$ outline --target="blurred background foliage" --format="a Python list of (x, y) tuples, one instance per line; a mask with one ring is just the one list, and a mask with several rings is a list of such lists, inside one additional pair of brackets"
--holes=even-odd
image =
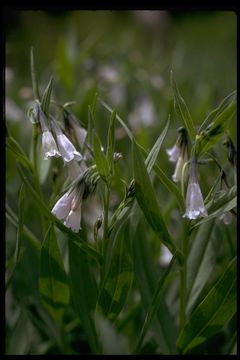
[[(171, 116), (170, 127), (164, 143), (164, 149), (173, 146), (177, 136), (177, 128), (181, 125), (173, 110), (173, 96), (170, 84), (170, 69), (174, 72), (180, 90), (189, 108), (197, 128), (209, 112), (217, 106), (222, 99), (236, 88), (236, 13), (226, 11), (192, 12), (137, 11), (8, 11), (5, 18), (6, 29), (5, 115), (8, 132), (17, 139), (28, 155), (30, 151), (31, 124), (27, 118), (27, 110), (33, 103), (30, 70), (30, 48), (34, 46), (35, 62), (41, 92), (45, 88), (52, 74), (54, 79), (53, 97), (62, 103), (75, 100), (72, 110), (87, 128), (88, 116), (88, 105), (92, 104), (95, 92), (112, 107), (117, 107), (118, 113), (131, 129), (142, 146), (149, 151), (163, 128), (170, 112)], [(6, 296), (6, 350), (8, 354), (40, 353), (51, 353), (62, 351), (50, 342), (45, 331), (44, 319), (54, 333), (54, 327), (39, 306), (37, 257), (35, 249), (28, 246), (27, 252), (23, 254)], [(124, 190), (121, 178), (128, 182), (132, 179), (131, 152), (130, 141), (118, 123), (116, 131), (116, 151), (122, 152), (123, 158), (117, 166), (111, 199), (111, 208), (115, 207), (123, 198)], [(16, 214), (18, 210), (17, 200), (21, 182), (16, 170), (14, 157), (7, 152), (6, 165), (6, 199)], [(161, 186), (156, 186), (156, 190), (161, 196), (160, 206), (164, 205), (164, 215), (173, 235), (177, 237), (180, 214), (171, 208), (176, 205), (169, 200), (168, 192)], [(36, 204), (28, 197), (24, 217), (30, 229), (37, 237), (41, 238), (41, 225), (38, 220)], [(76, 353), (88, 353), (89, 351), (84, 334), (77, 323), (78, 332), (69, 332), (68, 342)], [(105, 147), (109, 113), (98, 103), (96, 114), (96, 126)], [(6, 260), (11, 262), (16, 240), (16, 229), (7, 221), (6, 228)], [(208, 166), (200, 170), (203, 192), (208, 193), (219, 171)], [(53, 169), (60, 171), (58, 160), (54, 158), (54, 164), (43, 186), (46, 199), (50, 198), (53, 184)], [(158, 162), (170, 178), (174, 169), (167, 159), (166, 152), (162, 149)], [(226, 148), (218, 143), (215, 148), (216, 153), (222, 164), (228, 169)], [(99, 211), (90, 206), (84, 217), (84, 222), (91, 224), (95, 221)], [(159, 245), (151, 231), (150, 232), (154, 261), (158, 264), (160, 252)], [(123, 331), (131, 338), (138, 323), (139, 309), (135, 308), (136, 320)], [(236, 123), (231, 123), (228, 130), (234, 142), (236, 142)], [(217, 253), (220, 266), (224, 263), (224, 246), (220, 246)], [(156, 344), (149, 340), (145, 352), (155, 352)], [(227, 236), (234, 234), (234, 227), (226, 228), (222, 225)], [(70, 307), (68, 319), (74, 318)], [(218, 237), (216, 233), (212, 243), (216, 244)], [(106, 324), (106, 335), (110, 331)], [(81, 340), (76, 334), (82, 334)], [(206, 168), (208, 176), (204, 176)]]

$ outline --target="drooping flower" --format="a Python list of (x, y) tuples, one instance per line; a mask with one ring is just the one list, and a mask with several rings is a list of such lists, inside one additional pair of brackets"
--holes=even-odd
[(207, 210), (206, 209), (204, 205), (203, 198), (197, 177), (197, 165), (195, 157), (191, 163), (189, 179), (186, 198), (186, 210), (183, 216), (184, 217), (186, 217), (190, 219), (196, 219), (200, 217), (204, 217), (208, 216)]
[(44, 155), (44, 160), (46, 160), (50, 157), (60, 157), (61, 155), (57, 148), (57, 145), (54, 138), (52, 134), (49, 130), (42, 132), (42, 147)]
[(233, 217), (230, 211), (228, 211), (226, 212), (222, 214), (220, 214), (222, 215), (218, 218), (224, 222), (224, 224), (228, 225), (229, 224), (233, 221), (232, 220)]
[(81, 149), (82, 149), (85, 143), (87, 135), (87, 133), (86, 129), (82, 126), (81, 127), (80, 121), (78, 121), (72, 112), (71, 113), (68, 109), (64, 108), (63, 113), (64, 120), (66, 128), (70, 131), (69, 132), (73, 131), (75, 137)]
[(87, 198), (95, 189), (99, 177), (93, 167), (87, 169), (82, 175), (77, 183), (70, 188), (56, 203), (52, 209), (52, 213), (60, 220), (64, 220), (64, 225), (72, 230), (72, 231), (77, 232), (81, 229), (81, 208), (83, 200)]
[(184, 164), (188, 161), (188, 145), (187, 132), (185, 128), (182, 127), (178, 130), (179, 134), (176, 143), (171, 149), (167, 149), (166, 151), (169, 157), (169, 161), (173, 162), (177, 162), (174, 173), (172, 177), (173, 181), (176, 182), (180, 182), (182, 177), (182, 172)]
[(73, 159), (79, 161), (82, 159), (82, 155), (76, 149), (72, 143), (67, 137), (61, 130), (59, 126), (57, 125), (55, 121), (52, 121), (52, 125), (54, 132), (56, 136), (58, 148), (61, 155), (63, 159), (65, 164), (73, 160)]

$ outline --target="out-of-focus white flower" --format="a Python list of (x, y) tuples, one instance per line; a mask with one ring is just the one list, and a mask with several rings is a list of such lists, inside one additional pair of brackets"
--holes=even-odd
[(57, 148), (57, 145), (54, 138), (52, 134), (49, 130), (42, 132), (42, 147), (44, 155), (44, 160), (47, 160), (49, 156), (50, 157), (57, 157), (61, 156), (61, 155)]
[(180, 182), (181, 180), (183, 167), (186, 162), (188, 161), (188, 156), (187, 151), (184, 150), (180, 155), (177, 162), (174, 173), (172, 177), (173, 181), (176, 182)]
[(63, 113), (64, 117), (65, 124), (68, 129), (69, 127), (69, 130), (73, 130), (76, 137), (78, 143), (81, 149), (82, 149), (84, 145), (86, 140), (87, 132), (86, 130), (80, 123), (76, 118), (72, 112), (65, 108)]
[(204, 217), (208, 216), (207, 210), (206, 209), (204, 205), (203, 198), (197, 178), (197, 167), (196, 160), (193, 160), (191, 165), (190, 172), (189, 181), (187, 190), (186, 201), (186, 209), (185, 214), (182, 216), (191, 219), (195, 219), (199, 217)]
[(166, 151), (169, 157), (169, 161), (174, 162), (176, 162), (178, 159), (180, 155), (180, 148), (176, 143), (171, 149), (167, 149)]
[(112, 67), (114, 66), (107, 65), (100, 68), (99, 73), (100, 78), (101, 78), (105, 81), (111, 83), (117, 83), (115, 82), (119, 81), (119, 73), (116, 68)]
[(146, 97), (144, 97), (139, 100), (138, 100), (134, 109), (129, 115), (129, 122), (132, 127), (137, 130), (141, 125), (147, 127), (153, 125), (156, 121), (157, 118), (154, 106), (152, 102)]
[(73, 160), (74, 159), (78, 161), (79, 161), (82, 159), (82, 155), (76, 150), (74, 146), (68, 138), (62, 133), (58, 135), (57, 136), (57, 142), (60, 153), (63, 158), (65, 163), (67, 163)]
[(173, 255), (172, 254), (165, 245), (161, 244), (161, 249), (160, 260), (159, 258), (160, 265), (165, 266), (167, 266), (170, 262), (172, 258)]
[(224, 222), (224, 224), (228, 225), (229, 224), (233, 221), (232, 220), (233, 217), (230, 211), (224, 213), (218, 218)]

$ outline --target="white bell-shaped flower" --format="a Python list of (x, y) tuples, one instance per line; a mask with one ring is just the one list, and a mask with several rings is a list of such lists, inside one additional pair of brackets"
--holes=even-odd
[(62, 157), (63, 157), (65, 163), (67, 163), (73, 160), (74, 159), (78, 161), (79, 161), (82, 159), (82, 155), (76, 150), (74, 146), (68, 138), (62, 133), (58, 135), (57, 136), (57, 141), (58, 147)]
[(186, 201), (186, 209), (185, 214), (182, 216), (191, 219), (195, 219), (200, 217), (204, 217), (208, 216), (207, 210), (206, 209), (204, 205), (203, 198), (199, 184), (197, 178), (196, 160), (194, 160), (191, 165), (190, 172), (189, 181), (187, 190)]
[(173, 181), (176, 182), (180, 182), (182, 177), (182, 172), (184, 164), (188, 161), (188, 155), (186, 150), (183, 150), (180, 155), (177, 161), (177, 162), (174, 173), (172, 177)]
[(75, 191), (74, 191), (71, 189), (61, 197), (56, 203), (53, 208), (51, 212), (60, 220), (61, 220), (65, 219), (71, 210), (71, 207), (72, 201), (75, 195)]
[(71, 210), (66, 218), (65, 222), (64, 220), (64, 225), (69, 228), (74, 232), (79, 232), (79, 231), (81, 228), (80, 222), (81, 220), (81, 206), (79, 205), (75, 210)]
[(47, 160), (49, 156), (50, 157), (57, 157), (61, 156), (60, 152), (58, 150), (57, 145), (54, 138), (52, 134), (49, 130), (42, 132), (42, 147), (44, 155), (44, 160)]
[(176, 143), (171, 149), (167, 149), (166, 151), (169, 157), (169, 161), (174, 162), (176, 162), (178, 159), (180, 155), (180, 148)]

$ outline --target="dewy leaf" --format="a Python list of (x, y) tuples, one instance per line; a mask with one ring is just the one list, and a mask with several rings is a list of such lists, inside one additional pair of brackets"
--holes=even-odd
[(93, 314), (96, 305), (97, 293), (97, 287), (92, 271), (87, 254), (83, 253), (79, 247), (75, 244), (69, 242), (69, 270), (71, 291), (73, 298), (73, 302), (80, 319), (83, 328), (87, 338), (89, 344), (93, 353), (98, 353), (98, 349), (99, 347), (97, 335), (94, 323)]
[(177, 114), (179, 115), (191, 138), (193, 140), (195, 139), (196, 133), (195, 127), (192, 119), (186, 104), (180, 93), (175, 80), (174, 81), (172, 70), (171, 72), (171, 85), (173, 90), (174, 100), (174, 107)]
[(192, 349), (208, 340), (220, 330), (225, 325), (231, 320), (236, 311), (236, 256), (229, 264), (223, 274), (206, 296), (193, 312), (189, 320), (181, 333), (177, 342), (177, 346), (181, 354), (189, 353), (191, 349)]
[(94, 131), (93, 137), (93, 141), (94, 151), (97, 169), (99, 173), (104, 180), (107, 180), (107, 178), (109, 174), (109, 169), (108, 162), (105, 155), (101, 149), (101, 145), (100, 140), (96, 132)]
[(165, 137), (169, 126), (170, 120), (169, 118), (167, 122), (167, 123), (162, 132), (153, 146), (147, 157), (145, 161), (145, 165), (147, 166), (147, 168), (148, 173), (149, 175), (155, 163), (161, 147), (163, 141)]
[[(133, 142), (133, 154), (134, 174), (135, 182), (136, 198), (139, 205), (144, 215), (148, 222), (164, 244), (173, 254), (176, 250), (176, 247), (172, 240), (164, 221), (158, 204), (154, 190), (152, 185), (145, 165), (140, 151), (134, 140)], [(181, 263), (182, 259), (183, 261), (180, 251), (177, 254), (178, 259)]]
[(34, 57), (33, 48), (31, 48), (30, 59), (31, 71), (32, 85), (33, 89), (33, 93), (35, 100), (38, 99), (40, 99), (40, 95), (39, 93), (37, 77), (35, 69)]
[(113, 159), (114, 150), (115, 140), (115, 132), (116, 114), (116, 108), (111, 115), (108, 132), (107, 147), (107, 158), (111, 174), (112, 173), (113, 173), (114, 168)]
[(45, 90), (41, 100), (41, 108), (45, 115), (48, 117), (49, 108), (50, 104), (52, 90), (53, 80), (53, 79), (52, 76)]
[(232, 120), (236, 113), (236, 100), (234, 100), (222, 111), (208, 127), (199, 134), (197, 139), (196, 148), (197, 156), (204, 153), (205, 152), (215, 145), (221, 138), (226, 130), (228, 122)]
[[(132, 245), (135, 278), (141, 295), (141, 301), (143, 308), (146, 312), (148, 311), (153, 299), (155, 290), (156, 292), (158, 275), (153, 263), (153, 254), (151, 253), (149, 244), (146, 240), (146, 224), (140, 222), (137, 226), (136, 230), (132, 235), (133, 242)], [(175, 346), (177, 334), (176, 326), (173, 318), (171, 317), (170, 312), (164, 298), (162, 298), (160, 303), (156, 312), (156, 316), (154, 316), (150, 325), (150, 330), (152, 331), (154, 338), (158, 345), (162, 354), (176, 354), (176, 350)]]
[(118, 224), (121, 228), (119, 232), (111, 233), (117, 236), (110, 236), (109, 243), (112, 242), (115, 244), (111, 247), (111, 257), (109, 266), (106, 268), (107, 270), (106, 276), (105, 276), (101, 287), (98, 301), (98, 305), (101, 309), (103, 313), (109, 320), (113, 321), (121, 311), (125, 303), (130, 289), (132, 285), (133, 277), (133, 264), (131, 255), (129, 251), (129, 248), (126, 243), (129, 239), (126, 230), (126, 221), (124, 225)]
[(57, 241), (54, 230), (52, 224), (48, 230), (46, 234), (45, 238), (43, 242), (40, 257), (40, 269), (39, 288), (42, 301), (45, 307), (49, 313), (54, 319), (57, 323), (61, 323), (64, 311), (69, 302), (69, 289), (68, 282), (63, 263), (60, 252), (58, 246)]

